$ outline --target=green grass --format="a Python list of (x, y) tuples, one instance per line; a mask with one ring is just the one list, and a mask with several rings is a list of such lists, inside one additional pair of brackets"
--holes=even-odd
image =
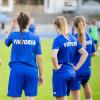
[[(42, 40), (43, 55), (44, 67), (44, 76), (45, 80), (44, 81), (44, 85), (39, 87), (37, 99), (36, 97), (36, 100), (55, 100), (55, 99), (52, 95), (52, 80), (51, 82), (52, 76), (52, 71), (51, 56), (51, 50), (52, 40)], [(0, 100), (9, 100), (11, 99), (6, 96), (7, 94), (7, 89), (9, 74), (10, 70), (8, 64), (10, 57), (9, 59), (10, 55), (10, 48), (8, 48), (2, 43), (4, 42), (0, 42), (0, 56), (2, 59), (2, 66), (0, 66)], [(92, 77), (90, 81), (90, 86), (91, 84), (93, 95), (93, 99), (96, 100), (100, 100), (100, 57), (94, 57), (92, 60), (92, 70), (93, 72)], [(83, 94), (82, 90), (81, 93), (81, 97), (82, 99), (80, 100), (85, 100)], [(69, 98), (68, 96), (68, 100), (72, 100), (72, 99), (71, 95)], [(24, 100), (24, 95), (23, 98), (22, 100)]]

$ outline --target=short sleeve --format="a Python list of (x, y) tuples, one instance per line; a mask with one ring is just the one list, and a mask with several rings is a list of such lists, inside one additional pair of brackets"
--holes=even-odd
[(41, 45), (39, 37), (38, 37), (37, 41), (36, 52), (37, 55), (41, 55), (42, 54)]
[(96, 50), (96, 49), (93, 39), (92, 40), (92, 52), (93, 54)]
[(6, 47), (7, 45), (9, 47), (11, 44), (13, 40), (12, 34), (14, 33), (10, 33), (10, 34), (5, 40)]
[(56, 38), (53, 43), (52, 48), (53, 49), (59, 49), (60, 48), (60, 44), (57, 38)]
[(82, 47), (81, 43), (78, 41), (77, 42), (77, 50), (81, 49)]

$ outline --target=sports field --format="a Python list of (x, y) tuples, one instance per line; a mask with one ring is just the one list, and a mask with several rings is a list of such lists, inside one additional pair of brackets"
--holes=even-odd
[[(39, 87), (38, 95), (36, 100), (55, 100), (52, 95), (52, 80), (51, 82), (52, 76), (52, 71), (51, 56), (51, 50), (52, 40), (51, 39), (49, 40), (42, 40), (43, 57), (44, 65), (44, 85)], [(2, 59), (2, 66), (0, 66), (0, 100), (9, 100), (11, 99), (6, 96), (7, 95), (7, 91), (8, 79), (10, 70), (8, 65), (10, 54), (10, 48), (7, 48), (1, 40), (0, 43), (0, 56)], [(93, 100), (100, 100), (100, 56), (96, 56), (98, 57), (93, 57), (92, 62), (92, 77), (90, 83), (92, 88), (93, 94)], [(82, 97), (81, 95), (82, 99), (80, 100), (85, 100), (81, 91)], [(71, 97), (72, 96), (68, 97), (68, 100), (72, 100)], [(23, 98), (22, 100), (24, 100)], [(100, 47), (100, 44), (99, 45)]]

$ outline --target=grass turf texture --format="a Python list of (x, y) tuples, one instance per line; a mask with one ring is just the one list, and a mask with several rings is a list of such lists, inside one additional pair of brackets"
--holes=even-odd
[[(52, 40), (42, 40), (42, 47), (43, 53), (44, 69), (44, 85), (39, 87), (38, 93), (38, 97), (37, 95), (36, 100), (55, 100), (55, 99), (52, 95), (52, 80), (51, 82), (52, 76), (52, 71), (51, 56), (51, 50)], [(0, 66), (0, 100), (10, 100), (10, 98), (6, 96), (7, 92), (7, 88), (9, 75), (10, 70), (8, 64), (10, 57), (9, 59), (10, 55), (10, 48), (7, 48), (1, 40), (0, 42), (0, 56), (2, 59), (2, 66)], [(92, 76), (90, 82), (91, 88), (92, 86), (93, 98), (95, 100), (100, 100), (100, 58), (99, 56), (97, 57), (93, 57), (92, 62)], [(81, 100), (86, 100), (84, 99), (83, 90), (81, 90), (81, 91)], [(69, 98), (68, 96), (68, 100), (72, 100), (72, 99), (71, 95)], [(24, 96), (23, 94), (22, 100), (24, 100)]]

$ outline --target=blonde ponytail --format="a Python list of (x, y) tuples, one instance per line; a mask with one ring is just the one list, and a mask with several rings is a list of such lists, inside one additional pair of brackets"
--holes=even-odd
[(67, 20), (62, 16), (58, 16), (55, 20), (54, 24), (56, 25), (58, 30), (56, 30), (60, 33), (64, 34), (68, 33), (68, 27)]
[(86, 41), (85, 32), (85, 18), (82, 16), (78, 16), (73, 19), (73, 24), (77, 30), (78, 32), (78, 38), (79, 42), (83, 45), (84, 48), (86, 46), (85, 41)]

